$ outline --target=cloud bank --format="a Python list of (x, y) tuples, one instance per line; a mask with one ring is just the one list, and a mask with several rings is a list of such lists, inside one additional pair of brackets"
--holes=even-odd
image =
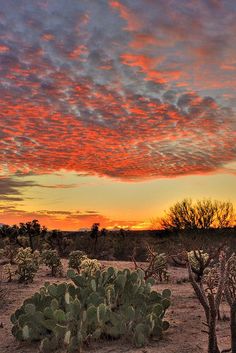
[(18, 1), (1, 2), (0, 19), (0, 150), (0, 166), (2, 174), (33, 172), (39, 174), (56, 172), (62, 169), (93, 175), (106, 176), (127, 181), (133, 181), (151, 178), (174, 177), (182, 175), (211, 173), (224, 170), (224, 165), (236, 159), (235, 129), (236, 45), (235, 40), (236, 6), (234, 1), (159, 1), (147, 0), (105, 1), (39, 0), (32, 2), (26, 0)]

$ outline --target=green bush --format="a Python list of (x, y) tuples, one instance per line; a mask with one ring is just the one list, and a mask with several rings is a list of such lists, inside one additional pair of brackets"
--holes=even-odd
[(12, 333), (18, 340), (29, 341), (40, 341), (40, 350), (45, 353), (64, 347), (69, 352), (79, 352), (83, 345), (88, 343), (91, 339), (124, 337), (134, 343), (138, 347), (142, 347), (153, 337), (160, 339), (164, 331), (168, 329), (169, 323), (164, 320), (165, 313), (170, 304), (170, 290), (166, 289), (161, 293), (152, 290), (153, 280), (149, 279), (145, 282), (143, 271), (131, 271), (127, 269), (120, 271), (111, 267), (103, 271), (97, 271), (93, 276), (89, 276), (84, 273), (77, 275), (74, 270), (69, 270), (68, 275), (74, 283), (47, 284), (30, 298), (24, 301), (23, 305), (12, 315), (11, 320), (13, 324)]
[(59, 256), (57, 250), (53, 250), (49, 249), (50, 250), (44, 250), (41, 255), (42, 257), (42, 261), (45, 265), (51, 269), (51, 275), (54, 276), (61, 275), (62, 273), (62, 269), (63, 269), (61, 261)]

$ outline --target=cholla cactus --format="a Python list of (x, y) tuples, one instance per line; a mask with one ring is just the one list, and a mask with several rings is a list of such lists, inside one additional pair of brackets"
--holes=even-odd
[(52, 276), (61, 275), (62, 273), (62, 269), (63, 269), (61, 261), (59, 256), (57, 250), (53, 250), (49, 249), (50, 250), (44, 250), (42, 253), (42, 259), (43, 263), (51, 269), (51, 274)]
[(72, 251), (69, 255), (69, 264), (68, 262), (69, 267), (75, 269), (79, 274), (80, 270), (81, 262), (86, 259), (87, 259), (87, 255), (82, 251), (78, 250), (74, 251)]
[(3, 249), (0, 249), (0, 258), (5, 258), (10, 264), (14, 264), (14, 260), (16, 253), (16, 248), (10, 244), (9, 239), (4, 239), (4, 245)]
[(32, 282), (35, 275), (38, 270), (39, 266), (39, 255), (38, 251), (32, 252), (31, 248), (27, 247), (29, 248), (19, 248), (16, 255), (15, 260), (17, 267), (16, 273), (18, 277), (19, 282)]
[(17, 238), (18, 243), (23, 247), (25, 247), (23, 248), (29, 247), (29, 241), (28, 237), (27, 237), (23, 235), (19, 236)]
[(153, 264), (153, 269), (155, 273), (155, 276), (153, 277), (158, 277), (159, 281), (162, 282), (163, 280), (168, 281), (169, 277), (168, 268), (167, 257), (165, 253), (160, 253), (162, 254), (155, 253)]
[(225, 296), (230, 308), (230, 317), (231, 337), (231, 349), (232, 353), (236, 353), (236, 256), (234, 253), (229, 259), (227, 263), (227, 277), (225, 289)]
[(9, 264), (5, 264), (3, 267), (4, 273), (9, 283), (10, 282), (12, 281), (15, 274), (15, 272), (11, 264), (7, 263)]
[(84, 275), (90, 277), (88, 276), (93, 276), (97, 271), (101, 269), (101, 265), (96, 259), (92, 259), (86, 258), (81, 261), (80, 270)]
[(4, 256), (4, 249), (0, 249), (0, 258), (1, 260)]
[(204, 270), (209, 266), (211, 259), (208, 253), (206, 253), (202, 250), (193, 250), (187, 253), (188, 260), (192, 270), (195, 274), (197, 277), (197, 281), (199, 281), (201, 280), (204, 273)]
[(202, 281), (199, 283), (197, 283), (193, 275), (191, 265), (189, 260), (187, 263), (189, 274), (189, 278), (196, 295), (204, 309), (207, 322), (208, 330), (208, 353), (220, 353), (217, 342), (216, 327), (216, 321), (218, 312), (224, 289), (226, 281), (227, 276), (226, 265), (226, 255), (222, 252), (219, 257), (219, 266), (205, 271)]
[[(145, 279), (152, 277), (162, 282), (163, 280), (168, 281), (169, 278), (168, 267), (167, 257), (165, 253), (161, 253), (159, 254), (153, 250), (151, 249), (149, 245), (146, 245), (147, 257), (148, 263), (144, 269), (140, 264), (138, 264), (135, 259), (135, 255), (134, 253), (132, 257), (136, 269), (140, 269), (144, 271), (145, 277)], [(135, 253), (135, 249), (134, 252)]]

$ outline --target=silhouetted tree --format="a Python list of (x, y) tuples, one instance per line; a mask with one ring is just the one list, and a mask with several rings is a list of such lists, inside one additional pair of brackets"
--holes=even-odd
[(119, 231), (119, 234), (124, 240), (125, 236), (125, 231), (122, 227)]
[(65, 253), (68, 253), (72, 244), (72, 239), (71, 239), (65, 235), (67, 234), (59, 230), (55, 229), (47, 233), (47, 235), (45, 239), (46, 241), (52, 249), (57, 249), (60, 256), (63, 256), (67, 254)]
[(164, 229), (173, 230), (193, 230), (198, 229), (221, 228), (228, 227), (234, 223), (235, 217), (233, 206), (231, 202), (227, 201), (213, 201), (210, 199), (199, 200), (194, 203), (191, 199), (184, 199), (183, 201), (175, 203), (169, 210), (166, 214), (161, 220), (161, 224)]
[(34, 220), (24, 223), (20, 223), (19, 232), (22, 235), (28, 236), (29, 238), (29, 243), (32, 250), (33, 251), (35, 250), (34, 246), (34, 242), (33, 240), (35, 237), (44, 236), (46, 235), (47, 231), (46, 227), (39, 225), (41, 224), (37, 221), (39, 220)]
[(19, 227), (16, 225), (11, 226), (9, 225), (5, 225), (5, 224), (0, 227), (0, 235), (2, 239), (7, 238), (8, 238), (10, 242), (17, 242), (17, 237), (19, 233)]
[(98, 239), (99, 233), (99, 228), (100, 224), (98, 223), (94, 223), (91, 228), (90, 236), (93, 240), (94, 238), (94, 245), (93, 250), (95, 254), (96, 252), (97, 243)]
[(101, 236), (105, 237), (107, 234), (107, 229), (105, 228), (104, 227), (101, 231)]

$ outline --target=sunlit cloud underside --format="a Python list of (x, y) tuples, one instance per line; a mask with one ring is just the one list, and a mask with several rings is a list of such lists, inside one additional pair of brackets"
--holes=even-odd
[[(171, 0), (103, 1), (16, 1), (1, 1), (0, 20), (0, 168), (1, 172), (0, 191), (4, 221), (9, 219), (9, 206), (11, 211), (33, 212), (32, 216), (43, 215), (55, 221), (55, 214), (46, 212), (59, 212), (56, 205), (48, 207), (47, 202), (51, 203), (56, 200), (56, 195), (44, 199), (45, 207), (41, 204), (38, 213), (37, 196), (33, 192), (34, 206), (30, 200), (30, 192), (34, 189), (57, 191), (58, 198), (63, 202), (61, 190), (78, 189), (79, 180), (90, 176), (107, 178), (114, 183), (139, 183), (139, 193), (145, 192), (142, 185), (144, 181), (184, 177), (235, 174), (234, 163), (236, 159), (235, 117), (236, 79), (236, 5), (234, 1), (175, 1)], [(59, 173), (79, 174), (79, 179), (64, 185), (56, 182), (48, 187), (45, 177)], [(111, 226), (118, 223), (106, 216), (101, 216), (98, 203), (94, 214), (84, 212), (78, 219), (85, 225), (95, 219), (95, 215)], [(74, 220), (78, 215), (73, 201), (67, 217)], [(142, 217), (138, 215), (138, 220), (130, 220), (130, 226), (143, 223)], [(117, 222), (121, 224), (128, 222), (123, 218)], [(29, 191), (22, 196), (21, 189)], [(72, 227), (78, 228), (80, 222)]]

